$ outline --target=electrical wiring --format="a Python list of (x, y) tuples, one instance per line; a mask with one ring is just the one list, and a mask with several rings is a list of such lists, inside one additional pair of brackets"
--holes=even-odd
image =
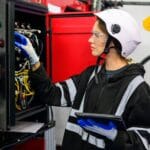
[[(32, 102), (34, 99), (35, 92), (34, 91), (31, 87), (31, 86), (28, 73), (31, 68), (31, 65), (28, 59), (24, 57), (19, 48), (15, 47), (15, 101), (16, 109), (17, 111), (21, 111), (27, 109), (31, 107)], [(28, 23), (25, 27), (25, 24), (16, 22), (15, 25), (15, 31), (16, 31), (28, 37), (30, 40), (37, 54), (40, 56), (41, 52), (43, 48), (43, 43), (42, 43), (39, 35), (41, 32), (41, 30), (36, 29), (32, 29), (30, 25)]]
[(32, 101), (34, 96), (34, 92), (31, 88), (29, 79), (28, 74), (29, 70), (25, 69), (25, 70), (17, 72), (15, 72), (15, 95), (16, 109), (20, 111), (21, 110), (23, 109), (27, 109)]

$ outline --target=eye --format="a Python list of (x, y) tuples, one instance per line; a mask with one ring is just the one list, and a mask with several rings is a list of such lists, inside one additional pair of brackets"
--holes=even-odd
[(97, 38), (104, 37), (104, 34), (101, 32), (97, 32), (93, 31), (92, 33), (92, 37), (93, 36)]
[(99, 33), (95, 32), (96, 33), (93, 33), (95, 37), (99, 38)]

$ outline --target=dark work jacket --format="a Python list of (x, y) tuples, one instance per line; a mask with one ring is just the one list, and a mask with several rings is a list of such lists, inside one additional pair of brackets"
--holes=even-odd
[(35, 90), (36, 94), (40, 101), (42, 103), (50, 105), (72, 107), (72, 108), (66, 127), (62, 146), (64, 150), (99, 150), (103, 149), (108, 150), (144, 150), (149, 148), (150, 142), (150, 88), (146, 82), (142, 82), (135, 90), (129, 99), (122, 114), (123, 119), (127, 127), (126, 131), (119, 130), (116, 138), (113, 142), (104, 137), (90, 134), (85, 131), (77, 124), (77, 120), (75, 112), (86, 112), (108, 114), (115, 114), (123, 95), (125, 92), (130, 82), (138, 75), (142, 76), (144, 75), (144, 71), (143, 67), (139, 64), (130, 64), (125, 69), (109, 78), (106, 77), (105, 66), (99, 69), (97, 75), (98, 79), (98, 83), (96, 83), (95, 78), (95, 66), (89, 67), (85, 70), (79, 75), (73, 76), (65, 81), (53, 84), (47, 76), (43, 67), (42, 66), (34, 72), (30, 72), (30, 78), (32, 86)]

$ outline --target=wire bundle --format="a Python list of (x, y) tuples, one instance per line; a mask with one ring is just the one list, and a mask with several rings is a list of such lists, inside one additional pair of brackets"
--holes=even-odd
[[(21, 52), (21, 50), (17, 47), (15, 47), (15, 100), (16, 110), (19, 111), (24, 110), (30, 108), (30, 106), (34, 98), (34, 91), (31, 87), (29, 78), (28, 73), (31, 68), (31, 65), (28, 59), (24, 57), (24, 56)], [(31, 27), (29, 24), (25, 25), (24, 23), (20, 24), (22, 23), (15, 22), (15, 31), (16, 31), (28, 37), (32, 44), (37, 54), (40, 56), (42, 52), (43, 47), (43, 43), (42, 43), (40, 38), (41, 30), (31, 28)]]

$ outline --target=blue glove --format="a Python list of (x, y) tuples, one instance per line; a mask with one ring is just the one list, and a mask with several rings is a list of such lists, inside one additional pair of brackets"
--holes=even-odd
[(15, 46), (19, 48), (23, 54), (24, 56), (28, 58), (31, 64), (32, 65), (38, 62), (39, 62), (39, 58), (36, 53), (29, 39), (25, 36), (17, 32), (14, 33), (15, 37)]
[(87, 131), (88, 131), (104, 136), (109, 139), (109, 140), (114, 141), (116, 137), (118, 132), (116, 128), (116, 127), (113, 122), (108, 122), (108, 124), (103, 124), (99, 122), (96, 122), (92, 119), (78, 119), (77, 122), (81, 127)]

